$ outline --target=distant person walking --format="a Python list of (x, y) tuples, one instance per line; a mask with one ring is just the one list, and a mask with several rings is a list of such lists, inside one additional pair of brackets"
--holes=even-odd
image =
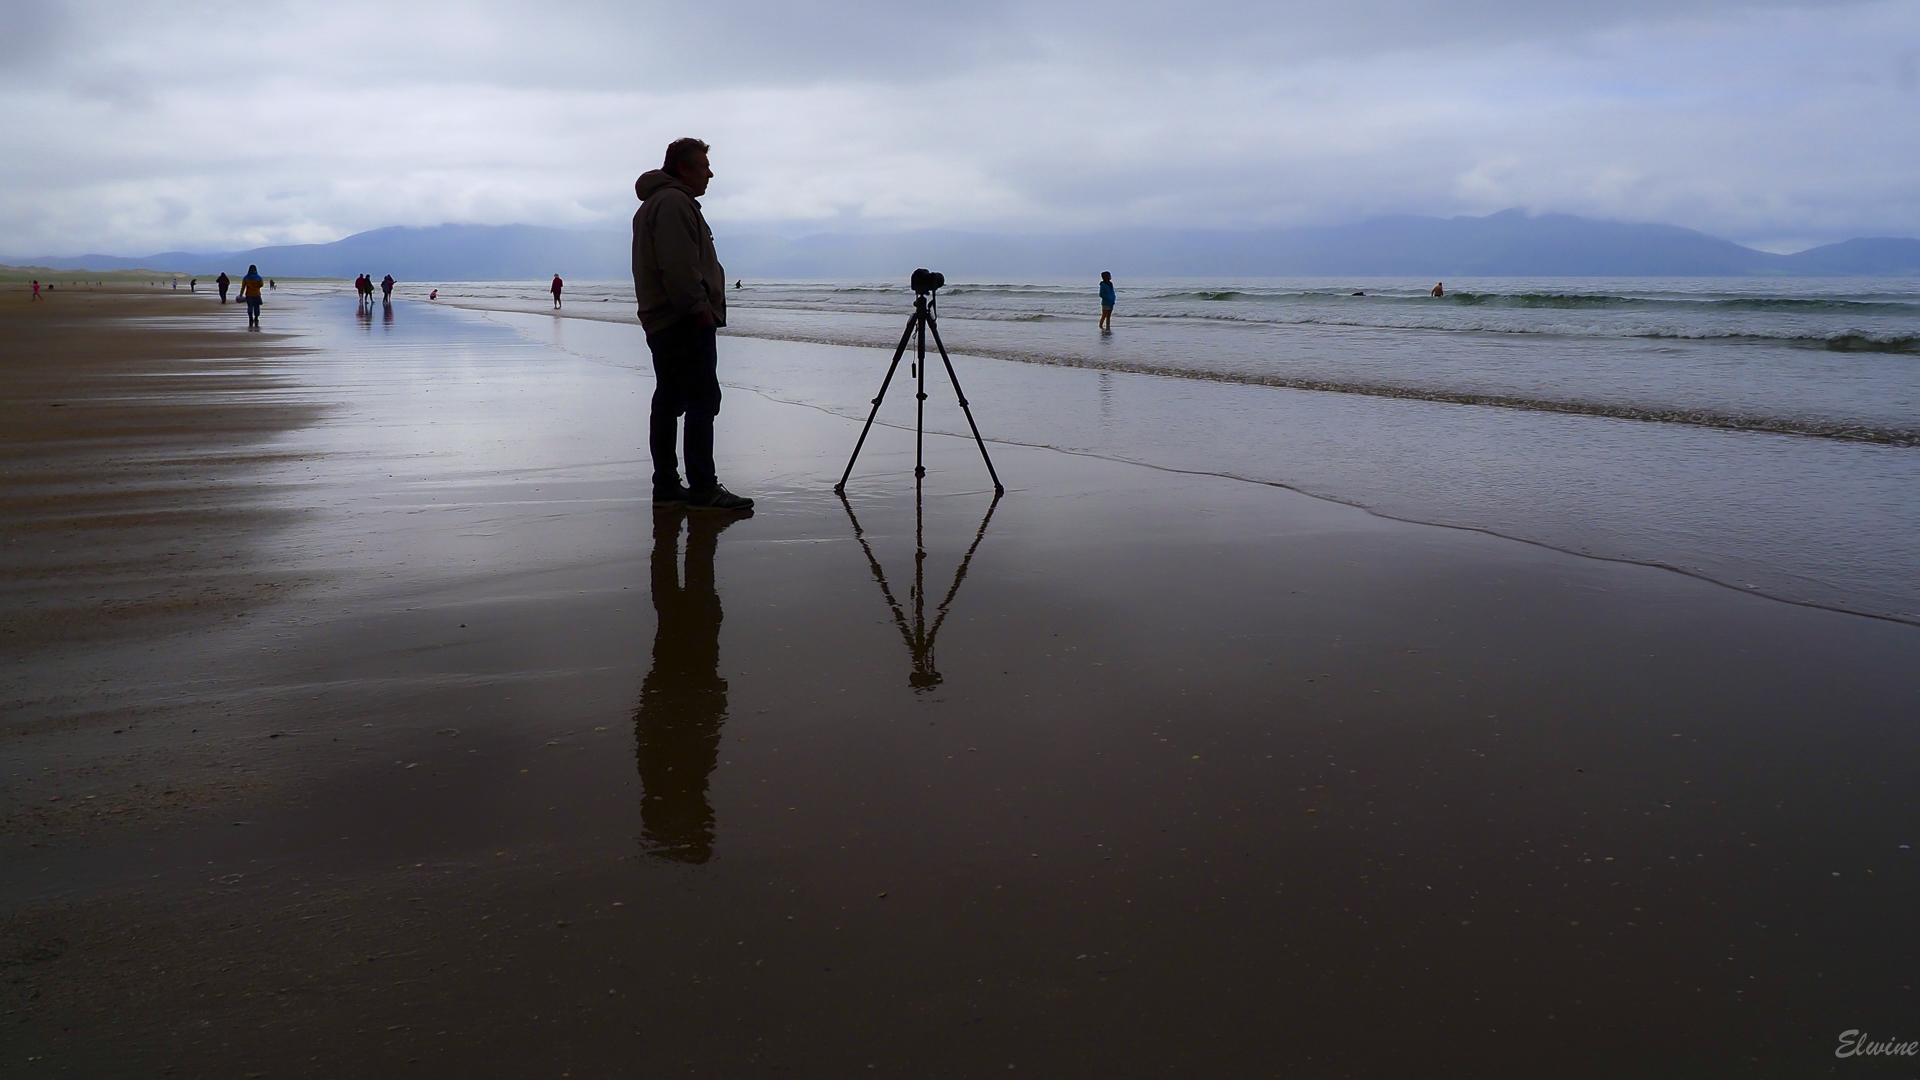
[(220, 301), (223, 304), (227, 302), (228, 293), (231, 283), (230, 278), (222, 271), (215, 282), (218, 290)]
[(240, 296), (247, 308), (249, 328), (259, 329), (259, 315), (262, 304), (262, 296), (261, 292), (263, 280), (255, 265), (250, 264), (247, 273), (240, 282)]
[(1437, 282), (1431, 291), (1430, 296), (1437, 298), (1445, 296), (1443, 282)]
[(553, 298), (553, 306), (556, 310), (561, 307), (561, 300), (563, 285), (562, 278), (556, 273), (553, 277), (550, 287), (550, 291)]
[[(668, 145), (661, 168), (640, 175), (634, 189), (643, 203), (633, 218), (632, 264), (639, 317), (646, 334), (656, 376), (649, 427), (653, 496), (656, 505), (686, 502), (694, 506), (737, 512), (751, 511), (753, 501), (733, 494), (718, 483), (713, 455), (713, 422), (722, 402), (717, 373), (716, 329), (725, 325), (725, 277), (698, 199), (706, 192), (712, 177), (706, 142), (684, 137)], [(688, 485), (682, 487), (675, 443), (682, 414)]]
[(197, 292), (197, 278), (192, 278), (190, 281), (190, 293)]
[(384, 275), (381, 285), (383, 303), (390, 303), (392, 291), (396, 283), (391, 274)]
[(268, 279), (268, 288), (273, 291), (277, 291), (277, 282), (272, 279)]
[(36, 278), (31, 283), (32, 290), (31, 301), (39, 301), (42, 299), (41, 290), (41, 285)]
[(1101, 314), (1098, 328), (1103, 332), (1111, 332), (1111, 320), (1116, 301), (1116, 293), (1110, 272), (1102, 272), (1099, 292), (1101, 303)]

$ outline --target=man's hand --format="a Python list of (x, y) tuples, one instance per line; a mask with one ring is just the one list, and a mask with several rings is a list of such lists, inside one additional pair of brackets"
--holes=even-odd
[(717, 321), (714, 315), (711, 311), (700, 311), (694, 316), (701, 326), (708, 328), (715, 328), (717, 325)]

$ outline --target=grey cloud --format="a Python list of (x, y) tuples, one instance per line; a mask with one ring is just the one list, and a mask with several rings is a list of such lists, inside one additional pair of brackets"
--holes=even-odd
[(253, 5), (242, 19), (141, 7), (65, 5), (63, 18), (38, 22), (35, 65), (0, 69), (10, 99), (0, 129), (0, 251), (23, 254), (106, 248), (127, 252), (321, 240), (380, 225), (454, 221), (617, 226), (632, 209), (631, 180), (672, 136), (696, 133), (716, 143), (715, 220), (782, 231), (914, 227), (1069, 229), (1096, 226), (1332, 223), (1383, 212), (1483, 213), (1515, 206), (1691, 225), (1733, 237), (1841, 238), (1854, 232), (1920, 230), (1911, 178), (1920, 167), (1920, 129), (1909, 89), (1920, 11), (1912, 2), (1750, 5), (1736, 9), (1688, 0), (1577, 5), (1481, 0), (1181, 8), (1135, 2), (929, 6), (858, 2), (819, 8), (722, 0), (707, 5)]
[(1193, 65), (1263, 68), (1278, 64), (1569, 37), (1631, 23), (1661, 23), (1754, 10), (1859, 6), (1865, 0), (1755, 0), (1736, 5), (1703, 0), (1622, 0), (1601, 4), (1540, 3), (1536, 0), (1350, 0), (1346, 3), (1219, 3), (1172, 7), (1159, 0), (1066, 0), (1049, 4), (1000, 0), (940, 5), (874, 0), (805, 5), (777, 0), (541, 5), (485, 0), (454, 4), (398, 4), (352, 0), (326, 4), (267, 2), (250, 5), (245, 19), (183, 16), (177, 9), (82, 0), (55, 32), (51, 23), (39, 30), (34, 51), (76, 68), (137, 54), (150, 75), (223, 82), (303, 73), (348, 82), (481, 84), (664, 91), (702, 86), (866, 81), (911, 85), (998, 68), (1033, 63), (1107, 63), (1146, 70)]

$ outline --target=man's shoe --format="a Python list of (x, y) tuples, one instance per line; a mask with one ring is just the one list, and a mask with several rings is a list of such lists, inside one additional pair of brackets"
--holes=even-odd
[(688, 503), (689, 493), (687, 489), (676, 482), (672, 487), (663, 487), (656, 485), (653, 490), (653, 504), (660, 506)]
[(689, 506), (733, 512), (743, 512), (752, 510), (754, 504), (753, 500), (733, 494), (723, 486), (716, 484), (712, 489), (688, 494)]

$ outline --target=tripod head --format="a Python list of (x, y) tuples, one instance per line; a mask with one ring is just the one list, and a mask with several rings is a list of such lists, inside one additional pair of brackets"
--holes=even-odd
[(924, 268), (915, 270), (911, 276), (910, 285), (916, 296), (922, 296), (937, 291), (945, 285), (946, 279), (942, 273), (930, 271)]

